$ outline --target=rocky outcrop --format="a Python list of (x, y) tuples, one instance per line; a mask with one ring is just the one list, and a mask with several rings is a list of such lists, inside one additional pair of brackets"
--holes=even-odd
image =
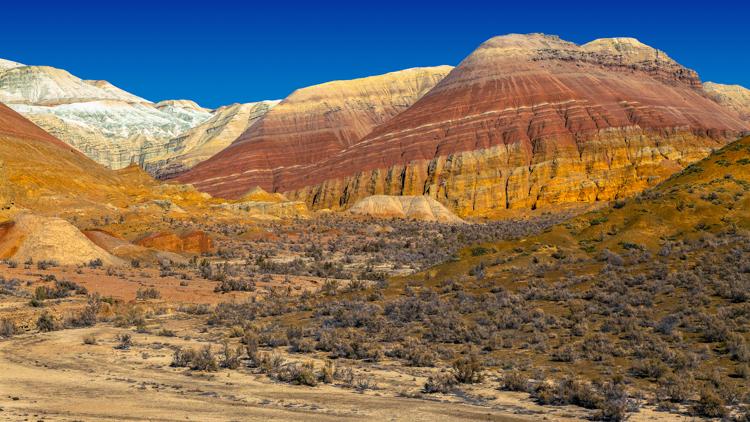
[(53, 261), (61, 265), (74, 265), (85, 264), (93, 260), (101, 260), (104, 265), (122, 265), (125, 263), (93, 243), (74, 226), (66, 221), (58, 218), (42, 217), (30, 214), (24, 213), (16, 216), (12, 222), (4, 223), (0, 229), (0, 259), (10, 259), (22, 262), (30, 260), (36, 262), (44, 260)]
[(191, 253), (200, 254), (213, 251), (213, 240), (205, 232), (199, 231), (195, 231), (182, 235), (178, 235), (174, 233), (165, 233), (161, 232), (148, 235), (138, 240), (136, 244), (140, 246), (164, 251), (168, 251), (178, 253)]
[(8, 104), (18, 104), (43, 105), (50, 106), (99, 100), (107, 100), (122, 101), (130, 103), (148, 103), (148, 101), (117, 88), (105, 81), (85, 81), (64, 70), (46, 66), (15, 66), (4, 69), (0, 75), (0, 102)]
[[(552, 36), (533, 34), (500, 36), (487, 41), (409, 109), (378, 127), (358, 143), (314, 166), (298, 166), (292, 171), (276, 170), (271, 191), (285, 192), (290, 199), (304, 200), (311, 208), (345, 208), (372, 194), (404, 195), (428, 195), (453, 209), (460, 215), (498, 215), (540, 208), (553, 209), (565, 204), (606, 200), (627, 196), (654, 184), (747, 130), (749, 125), (705, 96), (696, 73), (677, 64), (665, 54), (631, 39), (606, 39), (579, 46)], [(215, 178), (201, 185), (218, 193), (223, 191)]]
[(750, 90), (739, 85), (726, 85), (709, 82), (704, 82), (703, 87), (704, 91), (714, 100), (718, 103), (738, 113), (743, 120), (750, 121)]
[[(0, 161), (3, 165), (0, 189), (19, 208), (31, 209), (39, 213), (48, 212), (58, 216), (64, 213), (68, 215), (82, 213), (83, 209), (113, 210), (122, 209), (155, 199), (166, 199), (195, 202), (200, 202), (205, 194), (200, 194), (186, 187), (172, 186), (157, 189), (156, 182), (144, 172), (136, 167), (113, 171), (96, 163), (72, 147), (50, 135), (16, 112), (0, 103)], [(188, 189), (184, 192), (176, 192), (180, 189)]]
[(256, 219), (276, 219), (299, 218), (307, 218), (310, 214), (308, 209), (305, 203), (300, 201), (279, 201), (274, 200), (270, 201), (249, 201), (227, 202), (214, 205), (217, 209), (231, 210), (242, 215)]
[(425, 196), (400, 196), (374, 195), (360, 200), (351, 207), (348, 212), (354, 215), (375, 217), (378, 218), (401, 218), (432, 222), (448, 223), (455, 224), (465, 222), (444, 206), (435, 200)]
[(280, 101), (262, 101), (257, 103), (235, 104), (217, 109), (209, 120), (169, 140), (164, 147), (166, 152), (160, 155), (156, 159), (146, 160), (145, 169), (159, 179), (165, 179), (172, 178), (190, 169), (199, 163), (208, 159), (228, 146), (234, 141), (245, 131), (276, 105)]
[(242, 136), (221, 152), (177, 178), (184, 183), (193, 183), (199, 189), (224, 197), (237, 198), (253, 186), (260, 186), (267, 190), (273, 190), (276, 183), (274, 174), (282, 168), (292, 172), (297, 166), (314, 165), (355, 144), (375, 127), (384, 123), (405, 110), (440, 81), (452, 69), (446, 65), (441, 67), (412, 69), (371, 77), (347, 81), (336, 81), (301, 89), (293, 93), (247, 130)]
[(120, 89), (106, 81), (83, 80), (63, 70), (45, 66), (27, 66), (6, 61), (0, 67), (0, 100), (21, 113), (43, 128), (98, 162), (114, 169), (123, 168), (133, 162), (141, 164), (166, 153), (165, 143), (170, 139), (207, 120), (211, 115), (210, 111), (202, 108), (190, 101), (182, 100), (165, 101), (155, 104)]
[(113, 255), (130, 262), (136, 260), (142, 263), (157, 264), (166, 261), (173, 263), (188, 264), (188, 259), (176, 253), (161, 251), (136, 245), (105, 231), (96, 230), (82, 232), (84, 235), (95, 244)]

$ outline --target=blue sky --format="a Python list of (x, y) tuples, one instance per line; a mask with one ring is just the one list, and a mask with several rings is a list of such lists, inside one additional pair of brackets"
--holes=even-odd
[(349, 79), (412, 67), (458, 63), (487, 38), (508, 33), (545, 32), (580, 44), (600, 37), (631, 36), (666, 52), (682, 64), (698, 71), (703, 80), (750, 85), (750, 32), (747, 28), (750, 6), (725, 1), (664, 3), (659, 1), (542, 2), (538, 1), (490, 2), (456, 1), (452, 3), (391, 1), (365, 2), (300, 2), (266, 1), (259, 5), (227, 1), (180, 2), (131, 0), (87, 2), (5, 2), (0, 9), (0, 57), (29, 64), (43, 64), (64, 68), (85, 79), (104, 79), (150, 100), (189, 98), (209, 108), (235, 102), (282, 98), (298, 88), (337, 79)]

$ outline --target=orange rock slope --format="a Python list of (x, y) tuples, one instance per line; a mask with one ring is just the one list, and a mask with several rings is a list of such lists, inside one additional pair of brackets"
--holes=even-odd
[[(232, 196), (256, 184), (270, 191), (284, 192), (292, 199), (302, 199), (314, 208), (344, 208), (371, 194), (405, 195), (428, 195), (453, 208), (461, 215), (500, 215), (512, 211), (556, 207), (562, 204), (606, 200), (630, 195), (658, 182), (691, 162), (701, 158), (749, 128), (736, 114), (706, 97), (696, 73), (676, 63), (664, 53), (630, 38), (602, 39), (579, 46), (550, 35), (532, 34), (499, 36), (484, 43), (416, 103), (347, 148), (313, 164), (301, 162), (286, 168), (287, 162), (258, 178), (259, 161), (239, 161), (241, 143), (196, 168), (187, 181), (215, 195)], [(296, 149), (285, 149), (284, 154), (308, 154), (306, 139), (295, 138)], [(255, 144), (253, 154), (259, 157), (273, 157), (271, 150)]]
[(410, 106), (439, 82), (452, 68), (448, 66), (410, 69), (356, 80), (336, 81), (297, 90), (253, 125), (230, 146), (186, 174), (178, 177), (181, 182), (192, 183), (201, 190), (236, 199), (256, 185), (268, 190), (276, 186), (275, 173), (282, 169), (292, 169), (301, 165), (314, 165), (356, 143), (375, 127), (387, 121)]
[(200, 254), (213, 251), (213, 241), (205, 232), (199, 231), (194, 231), (180, 236), (173, 233), (155, 233), (147, 236), (137, 241), (137, 244), (144, 247), (160, 250), (180, 253), (184, 252)]

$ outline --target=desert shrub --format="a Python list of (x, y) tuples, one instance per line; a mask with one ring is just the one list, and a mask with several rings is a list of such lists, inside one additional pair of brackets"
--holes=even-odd
[(655, 359), (646, 359), (638, 361), (632, 366), (630, 370), (633, 375), (640, 378), (650, 378), (657, 379), (669, 371), (669, 369), (665, 363)]
[(86, 307), (79, 314), (68, 321), (68, 325), (75, 327), (89, 327), (95, 325), (97, 321), (97, 316), (102, 303), (98, 295), (93, 295), (88, 298)]
[(574, 362), (578, 358), (577, 353), (571, 345), (567, 344), (553, 351), (551, 355), (552, 360), (558, 362)]
[(274, 377), (280, 381), (299, 385), (316, 386), (318, 382), (318, 378), (316, 374), (313, 362), (309, 361), (302, 364), (298, 363), (289, 363), (282, 366), (279, 370), (275, 372)]
[(36, 324), (37, 328), (40, 332), (48, 332), (56, 330), (56, 323), (55, 319), (50, 313), (44, 312), (37, 320)]
[(434, 350), (418, 341), (418, 340), (412, 337), (407, 337), (403, 343), (385, 354), (389, 355), (387, 356), (405, 359), (409, 366), (422, 367), (434, 367), (437, 361), (437, 356)]
[(176, 335), (176, 333), (172, 330), (165, 328), (161, 328), (156, 334), (156, 335), (164, 337), (175, 337)]
[(599, 409), (596, 415), (597, 419), (615, 422), (626, 421), (629, 417), (629, 412), (633, 412), (637, 411), (637, 403), (629, 398), (622, 383), (616, 382), (609, 382), (601, 387), (602, 395), (602, 400), (596, 405)]
[(194, 358), (191, 362), (191, 369), (195, 370), (208, 371), (214, 371), (218, 370), (218, 365), (215, 357), (211, 349), (210, 345), (204, 347), (196, 354)]
[(226, 279), (221, 281), (214, 289), (214, 292), (219, 293), (226, 293), (234, 291), (249, 291), (251, 292), (256, 290), (255, 284), (253, 281), (241, 280), (230, 279)]
[(224, 341), (222, 348), (222, 356), (221, 367), (231, 369), (236, 369), (240, 366), (241, 362), (241, 358), (243, 350), (241, 346), (234, 348), (231, 347), (228, 342)]
[(157, 299), (161, 298), (161, 294), (158, 290), (154, 288), (150, 288), (142, 289), (139, 288), (136, 293), (136, 299), (139, 300)]
[(452, 367), (454, 376), (459, 383), (469, 384), (478, 383), (482, 381), (484, 377), (483, 372), (483, 365), (479, 358), (476, 354), (472, 353), (465, 357), (462, 357), (454, 361)]
[(294, 341), (290, 341), (291, 351), (295, 353), (310, 353), (315, 351), (316, 345), (315, 340), (308, 338), (302, 338), (300, 339), (295, 339)]
[(324, 383), (329, 384), (333, 383), (335, 379), (336, 369), (333, 361), (329, 360), (326, 360), (324, 366), (320, 370), (318, 374), (318, 380)]
[(251, 365), (258, 366), (259, 364), (258, 350), (259, 342), (257, 334), (255, 332), (248, 329), (245, 332), (241, 341), (245, 346), (246, 353), (250, 361)]
[(694, 386), (689, 375), (687, 374), (682, 374), (678, 375), (669, 375), (659, 380), (659, 385), (657, 395), (660, 399), (669, 401), (675, 403), (682, 403), (689, 400), (694, 391)]
[(718, 395), (715, 392), (708, 389), (701, 390), (699, 401), (692, 407), (693, 413), (701, 417), (716, 418), (724, 417), (727, 413), (727, 409), (724, 404), (724, 400)]
[(746, 380), (750, 380), (750, 367), (746, 364), (741, 364), (736, 367), (733, 376)]
[(732, 359), (741, 362), (750, 362), (750, 349), (745, 341), (743, 335), (732, 333), (727, 336), (727, 338), (725, 342), (727, 351)]
[(132, 338), (131, 334), (127, 333), (122, 333), (118, 335), (117, 334), (116, 340), (118, 344), (114, 347), (115, 349), (122, 350), (129, 350), (131, 346), (132, 348), (133, 343), (132, 342)]
[(6, 318), (0, 319), (0, 337), (10, 338), (16, 334), (18, 330), (16, 325), (13, 320)]
[(283, 365), (285, 365), (285, 361), (281, 355), (277, 353), (258, 353), (258, 365), (257, 365), (261, 372), (268, 374), (273, 374), (278, 372)]
[(457, 383), (455, 375), (448, 371), (442, 371), (430, 375), (424, 385), (423, 390), (426, 393), (441, 393), (445, 394), (449, 393), (453, 390)]
[(53, 260), (43, 260), (37, 262), (37, 268), (40, 270), (46, 270), (49, 268), (58, 266), (57, 262)]
[(88, 334), (83, 337), (83, 344), (88, 345), (95, 345), (97, 344), (97, 340), (95, 336), (92, 334)]
[(323, 330), (318, 335), (317, 349), (324, 351), (329, 352), (332, 358), (344, 358), (377, 361), (382, 358), (382, 350), (378, 344), (374, 343), (358, 330), (352, 329), (335, 329), (331, 330)]
[(508, 371), (503, 374), (501, 381), (501, 389), (508, 391), (525, 392), (529, 392), (529, 382), (526, 376), (522, 373), (518, 371)]
[(190, 349), (184, 349), (179, 347), (174, 350), (172, 361), (170, 366), (175, 367), (189, 367), (197, 354), (196, 350)]

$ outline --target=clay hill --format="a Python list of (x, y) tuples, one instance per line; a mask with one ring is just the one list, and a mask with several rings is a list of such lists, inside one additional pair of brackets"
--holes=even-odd
[[(656, 255), (666, 246), (682, 242), (698, 242), (721, 233), (750, 233), (750, 177), (750, 137), (745, 137), (722, 148), (634, 198), (612, 203), (610, 207), (585, 214), (558, 225), (540, 235), (524, 239), (521, 243), (551, 246), (550, 253), (560, 249), (574, 263), (578, 257), (589, 259), (610, 251), (625, 253), (631, 250), (648, 251)], [(520, 245), (519, 241), (492, 244), (495, 251), (500, 254)]]
[[(0, 196), (5, 207), (13, 203), (17, 206), (29, 208), (60, 207), (89, 202), (94, 203), (121, 202), (124, 206), (129, 200), (123, 186), (127, 185), (119, 175), (92, 161), (68, 145), (47, 133), (17, 113), (0, 103), (0, 184)], [(131, 186), (131, 193), (136, 195), (146, 191), (145, 187)]]
[(165, 143), (212, 117), (212, 112), (186, 100), (170, 100), (153, 103), (123, 90), (104, 80), (84, 80), (64, 70), (48, 66), (30, 66), (5, 60), (0, 65), (0, 101), (19, 112), (50, 133), (79, 150), (97, 162), (114, 169), (124, 168), (134, 162), (141, 164), (148, 160), (153, 160), (166, 153)]
[(464, 223), (456, 215), (434, 199), (424, 196), (400, 196), (374, 195), (363, 199), (354, 204), (348, 211), (354, 215), (375, 217), (378, 218), (401, 218), (432, 222), (455, 224)]
[(705, 82), (703, 87), (707, 94), (718, 103), (739, 113), (740, 117), (747, 121), (750, 121), (750, 90), (739, 85), (727, 85), (710, 82)]
[[(499, 36), (486, 42), (415, 103), (340, 152), (317, 155), (321, 144), (294, 131), (282, 131), (270, 143), (253, 134), (265, 126), (256, 124), (237, 143), (180, 178), (214, 195), (233, 197), (251, 185), (287, 194), (292, 199), (301, 199), (314, 208), (342, 208), (372, 194), (403, 195), (428, 195), (462, 215), (503, 215), (513, 212), (622, 198), (651, 186), (737, 137), (750, 127), (736, 114), (707, 97), (697, 74), (675, 62), (664, 53), (630, 38), (600, 39), (580, 46), (552, 36), (534, 34)], [(260, 122), (270, 125), (272, 113)], [(275, 111), (284, 111), (284, 102)]]
[(145, 163), (145, 169), (159, 179), (171, 178), (190, 169), (199, 163), (211, 157), (228, 146), (272, 108), (277, 105), (280, 101), (263, 101), (255, 103), (238, 104), (222, 107), (214, 111), (212, 117), (203, 123), (168, 141), (164, 148), (168, 151), (159, 156), (147, 159)]
[[(161, 186), (136, 166), (114, 171), (94, 162), (73, 148), (47, 133), (8, 107), (0, 104), (0, 221), (3, 225), (0, 235), (0, 257), (19, 260), (34, 259), (50, 259), (62, 264), (78, 264), (97, 259), (108, 265), (121, 264), (110, 252), (92, 243), (69, 221), (93, 219), (114, 213), (135, 218), (135, 223), (141, 222), (144, 227), (162, 219), (169, 212), (157, 206), (146, 208), (151, 203), (174, 203), (197, 214), (207, 200), (205, 195), (184, 186)], [(210, 240), (200, 235), (193, 234), (184, 238), (184, 251), (210, 249)]]
[(452, 69), (448, 66), (417, 68), (354, 80), (329, 82), (295, 91), (250, 128), (231, 145), (207, 161), (198, 165), (192, 170), (178, 177), (179, 181), (193, 184), (200, 189), (224, 197), (237, 198), (256, 185), (270, 191), (277, 190), (277, 174), (303, 166), (313, 166), (355, 144), (374, 128), (384, 123), (406, 109), (432, 88)]

